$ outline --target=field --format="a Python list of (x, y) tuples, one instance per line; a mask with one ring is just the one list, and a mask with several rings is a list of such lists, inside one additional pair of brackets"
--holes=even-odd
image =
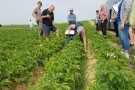
[(3, 90), (135, 90), (135, 77), (134, 73), (135, 69), (135, 48), (131, 48), (130, 52), (131, 56), (129, 60), (125, 59), (127, 58), (120, 54), (120, 43), (119, 39), (115, 37), (112, 33), (108, 32), (108, 36), (107, 39), (102, 38), (101, 34), (96, 32), (94, 26), (90, 25), (89, 21), (80, 22), (85, 26), (87, 37), (87, 43), (88, 53), (84, 52), (83, 43), (80, 41), (78, 36), (75, 36), (73, 40), (69, 42), (67, 46), (64, 46), (64, 43), (67, 37), (64, 35), (65, 29), (68, 25), (67, 23), (57, 24), (57, 27), (62, 31), (63, 35), (60, 37), (56, 37), (54, 33), (51, 33), (51, 38), (50, 42), (46, 42), (43, 38), (39, 38), (37, 28), (35, 25), (35, 30), (31, 31), (27, 25), (13, 25), (0, 27), (0, 89)]

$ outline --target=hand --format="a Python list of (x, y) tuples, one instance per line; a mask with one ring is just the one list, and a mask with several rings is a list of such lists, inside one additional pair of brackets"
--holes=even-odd
[(132, 28), (135, 32), (135, 25), (132, 25)]
[(102, 23), (104, 23), (104, 20), (102, 20)]
[(121, 23), (120, 25), (120, 29), (123, 30), (124, 28), (124, 23)]
[(70, 35), (70, 30), (68, 30), (68, 35)]
[(50, 15), (46, 15), (47, 18), (50, 18)]

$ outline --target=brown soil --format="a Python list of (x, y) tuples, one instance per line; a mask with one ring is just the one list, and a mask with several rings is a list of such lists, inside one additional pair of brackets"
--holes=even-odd
[(86, 80), (87, 83), (86, 84), (90, 85), (95, 83), (95, 76), (96, 72), (94, 66), (96, 64), (96, 60), (93, 58), (93, 54), (92, 51), (89, 46), (90, 44), (90, 40), (88, 40), (88, 50), (87, 54), (88, 58), (86, 66), (87, 66), (86, 71), (86, 78), (87, 82)]

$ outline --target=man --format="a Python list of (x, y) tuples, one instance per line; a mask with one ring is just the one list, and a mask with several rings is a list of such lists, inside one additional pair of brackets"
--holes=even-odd
[(74, 9), (72, 7), (70, 10), (69, 8), (70, 14), (68, 16), (68, 21), (70, 25), (72, 22), (76, 22), (76, 15), (73, 13)]
[(54, 15), (53, 11), (55, 10), (55, 6), (53, 5), (52, 4), (49, 8), (44, 10), (41, 15), (43, 26), (43, 31), (45, 35), (45, 38), (48, 42), (49, 40), (50, 31), (52, 31), (56, 32), (56, 36), (59, 37), (60, 31), (60, 30), (55, 27), (54, 24)]
[(129, 57), (129, 50), (130, 46), (129, 35), (129, 26), (130, 28), (129, 22), (129, 18), (132, 5), (133, 0), (122, 0), (119, 6), (119, 9), (117, 17), (118, 22), (119, 34), (122, 45), (122, 47), (123, 51), (120, 53), (124, 54), (128, 59)]
[[(69, 27), (68, 28), (68, 34), (69, 38), (66, 40), (65, 45), (71, 40), (72, 40), (74, 35), (78, 34), (80, 36), (80, 40), (84, 43), (84, 48), (87, 53), (86, 40), (86, 35), (85, 30), (82, 24), (78, 22), (73, 23), (75, 22), (71, 23)], [(70, 34), (70, 31), (73, 30), (75, 31), (75, 34), (73, 35)]]
[(37, 3), (37, 9), (36, 7), (32, 13), (32, 15), (36, 20), (37, 24), (39, 27), (40, 31), (39, 36), (43, 35), (42, 24), (42, 19), (40, 18), (41, 16), (41, 11), (42, 3), (43, 2), (39, 1)]

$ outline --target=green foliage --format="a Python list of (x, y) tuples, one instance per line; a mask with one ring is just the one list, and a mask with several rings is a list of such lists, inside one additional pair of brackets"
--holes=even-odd
[(82, 42), (81, 42), (77, 39), (75, 39), (72, 41), (66, 46), (64, 48), (61, 52), (55, 55), (51, 58), (50, 59), (48, 62), (46, 62), (45, 66), (46, 72), (44, 72), (43, 76), (40, 78), (36, 84), (36, 85), (29, 87), (29, 89), (27, 90), (34, 90), (32, 89), (37, 90), (77, 90), (75, 89), (79, 87), (76, 86), (76, 78), (77, 80), (80, 76), (81, 75), (79, 71), (80, 71), (81, 67), (81, 62), (85, 60), (86, 58), (84, 57), (86, 57), (84, 53)]
[(89, 24), (88, 22), (84, 22), (86, 27), (87, 35), (87, 39), (88, 37), (91, 41), (91, 47), (94, 52), (95, 56), (94, 57), (98, 60), (96, 65), (96, 84), (87, 88), (87, 90), (134, 90), (135, 88), (135, 77), (133, 72), (127, 69), (126, 65), (129, 64), (127, 59), (124, 56), (120, 54), (120, 52), (111, 45), (109, 44), (107, 39), (105, 39), (99, 34), (98, 34), (93, 26), (89, 26)]
[[(51, 40), (49, 43), (44, 40), (38, 38), (38, 32), (34, 31), (31, 31), (27, 29), (17, 30), (12, 29), (20, 27), (23, 28), (23, 26), (10, 26), (10, 27), (6, 27), (6, 29), (1, 29), (0, 32), (0, 36), (3, 38), (0, 38), (0, 86), (5, 85), (9, 85), (13, 84), (10, 82), (14, 81), (18, 82), (22, 82), (26, 81), (28, 77), (32, 76), (32, 69), (36, 67), (39, 64), (44, 62), (51, 56), (62, 48), (62, 45), (64, 41), (64, 38), (61, 37), (56, 39), (54, 34), (51, 35)], [(23, 76), (22, 74), (23, 72)], [(11, 31), (10, 29), (11, 28)]]

